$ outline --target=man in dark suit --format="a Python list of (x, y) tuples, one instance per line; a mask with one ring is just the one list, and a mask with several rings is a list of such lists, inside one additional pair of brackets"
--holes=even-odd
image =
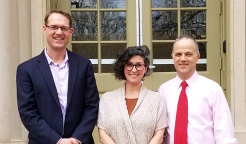
[(16, 79), (17, 83), (17, 96), (18, 108), (21, 120), (24, 125), (29, 132), (28, 136), (29, 140), (29, 144), (77, 144), (81, 143), (86, 144), (94, 144), (92, 133), (97, 120), (99, 97), (91, 62), (85, 58), (69, 51), (66, 47), (73, 32), (71, 16), (69, 14), (62, 11), (52, 11), (45, 16), (43, 30), (46, 36), (47, 42), (47, 46), (41, 54), (19, 65), (17, 69), (17, 75)]

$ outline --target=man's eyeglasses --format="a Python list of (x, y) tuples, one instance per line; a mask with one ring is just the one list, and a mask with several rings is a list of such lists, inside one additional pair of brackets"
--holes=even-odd
[(60, 27), (61, 31), (69, 31), (70, 29), (70, 27), (64, 26), (59, 27), (55, 25), (51, 25), (49, 26), (45, 26), (48, 28), (52, 30), (58, 30)]
[(144, 70), (145, 66), (145, 64), (139, 63), (135, 64), (135, 65), (131, 63), (127, 63), (126, 65), (125, 63), (125, 68), (127, 71), (131, 71), (133, 68), (134, 67), (135, 67), (137, 71), (141, 71)]

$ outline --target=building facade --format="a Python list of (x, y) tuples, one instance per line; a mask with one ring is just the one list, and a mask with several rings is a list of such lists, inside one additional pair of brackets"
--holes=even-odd
[[(15, 81), (16, 73), (16, 69), (19, 64), (39, 54), (45, 46), (45, 38), (42, 29), (44, 14), (58, 5), (55, 0), (20, 0), (2, 0), (0, 3), (0, 16), (1, 20), (0, 25), (0, 47), (1, 51), (0, 55), (1, 59), (0, 76), (0, 85), (1, 89), (0, 94), (0, 144), (22, 144), (27, 143), (27, 132), (20, 120), (17, 109), (16, 92), (16, 85)], [(223, 42), (226, 41), (226, 45), (224, 43), (224, 49), (226, 47), (226, 52), (222, 53), (220, 58), (221, 64), (221, 68), (219, 81), (227, 97), (228, 103), (230, 107), (235, 129), (235, 136), (241, 144), (246, 141), (246, 49), (246, 2), (242, 0), (217, 0), (220, 8), (219, 12), (223, 17), (222, 21), (219, 22), (222, 27), (220, 30), (219, 36), (221, 40), (221, 48), (223, 48)], [(100, 88), (101, 83), (104, 83), (104, 78), (100, 76), (100, 72), (96, 74), (97, 82)], [(100, 92), (100, 94), (110, 89), (105, 87)], [(147, 77), (147, 88), (150, 83)], [(148, 44), (148, 42), (144, 42), (142, 44)], [(113, 88), (118, 87), (121, 83)], [(144, 37), (142, 41), (146, 41)], [(100, 67), (98, 71), (102, 71)], [(216, 1), (214, 0), (206, 0), (209, 1)]]

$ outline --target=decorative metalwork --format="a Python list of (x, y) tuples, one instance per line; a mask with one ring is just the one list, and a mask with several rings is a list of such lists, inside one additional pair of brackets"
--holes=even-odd
[(206, 0), (181, 0), (181, 7), (206, 7)]
[(72, 27), (74, 28), (74, 32), (72, 36), (72, 40), (75, 41), (97, 41), (98, 39), (97, 19), (97, 12), (71, 12), (72, 18)]
[(107, 9), (114, 8), (126, 8), (126, 0), (100, 0), (100, 8), (109, 8)]
[(71, 0), (71, 8), (74, 9), (78, 8), (82, 9), (97, 8), (97, 0)]
[(181, 14), (181, 34), (184, 34), (189, 35), (196, 39), (205, 39), (206, 37), (206, 11), (182, 11)]
[(101, 12), (101, 40), (106, 41), (117, 41), (126, 40), (126, 12)]
[(172, 8), (177, 7), (177, 0), (152, 0), (152, 8)]
[(178, 35), (177, 26), (177, 11), (152, 11), (152, 24), (153, 40), (169, 40), (176, 39)]

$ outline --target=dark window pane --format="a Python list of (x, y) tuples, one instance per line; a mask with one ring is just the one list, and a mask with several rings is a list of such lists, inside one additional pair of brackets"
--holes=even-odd
[(177, 0), (152, 0), (152, 8), (172, 8), (177, 7)]
[(72, 26), (74, 29), (73, 35), (72, 36), (72, 40), (75, 41), (97, 41), (98, 39), (97, 21), (97, 12), (71, 12), (72, 18)]
[(175, 68), (173, 64), (156, 64), (154, 69), (152, 70), (155, 72), (176, 72)]
[(126, 0), (100, 0), (100, 7), (103, 8), (126, 8)]
[(172, 47), (173, 43), (164, 43), (160, 44), (158, 43), (154, 43), (153, 46), (153, 59), (172, 59), (171, 55), (172, 51)]
[(206, 7), (206, 0), (181, 0), (181, 7)]
[(72, 44), (72, 51), (89, 59), (97, 59), (98, 57), (98, 48), (97, 44)]
[(196, 68), (198, 72), (199, 71), (207, 71), (207, 64), (197, 64)]
[[(173, 43), (153, 43), (153, 65), (156, 67), (152, 70), (155, 72), (174, 72), (176, 71), (174, 66), (173, 61), (171, 56)], [(207, 70), (207, 66), (206, 62), (207, 58), (207, 54), (206, 43), (198, 43), (199, 47), (200, 57), (200, 59), (197, 65), (197, 71), (205, 71)]]
[[(153, 65), (156, 67), (152, 70), (155, 72), (174, 72), (175, 70), (173, 63), (173, 61), (171, 55), (172, 51), (172, 47), (173, 43), (153, 43)], [(155, 62), (158, 61), (157, 63)]]
[(207, 57), (207, 52), (206, 54), (207, 50), (206, 47), (206, 43), (198, 43), (200, 56), (200, 59), (206, 59)]
[(101, 40), (106, 41), (117, 41), (126, 40), (126, 12), (101, 12)]
[[(200, 56), (200, 60), (205, 59), (203, 60), (207, 60), (207, 50), (206, 43), (198, 43)], [(206, 64), (202, 63), (204, 64), (197, 64), (197, 68), (196, 66), (197, 71), (207, 71), (207, 64), (205, 63)]]
[(87, 8), (97, 8), (97, 0), (71, 0), (71, 8), (73, 9), (80, 8), (84, 8), (82, 9)]
[(101, 68), (102, 73), (113, 73), (113, 64), (103, 64), (102, 63)]
[[(176, 70), (174, 66), (174, 64), (155, 64), (155, 68), (152, 70), (155, 72), (176, 72)], [(197, 64), (196, 68), (198, 72), (199, 71), (206, 71), (207, 69), (207, 65), (205, 64)]]
[(102, 73), (113, 73), (112, 65), (118, 53), (125, 49), (126, 49), (126, 44), (121, 44), (117, 43), (119, 44), (101, 44), (101, 54), (102, 62), (101, 60), (102, 64)]
[(178, 35), (177, 28), (177, 11), (153, 11), (152, 14), (152, 24), (153, 40), (172, 40), (176, 39)]
[(125, 48), (126, 50), (126, 46), (125, 42), (124, 44), (116, 43), (118, 44), (101, 44), (101, 51), (102, 53), (101, 58), (104, 59), (115, 59), (118, 53), (124, 50)]
[(92, 64), (92, 66), (94, 73), (98, 73), (98, 64)]
[(189, 35), (196, 39), (206, 39), (206, 11), (182, 11), (181, 14), (181, 34), (184, 34)]
[(72, 51), (76, 53), (89, 59), (95, 59), (92, 61), (93, 67), (93, 69), (95, 73), (98, 73), (98, 51), (97, 47), (98, 48), (97, 44), (72, 44)]
[[(171, 56), (173, 43), (169, 43), (161, 44), (157, 43), (155, 44), (154, 42), (153, 47), (153, 59), (171, 59)], [(206, 47), (206, 43), (198, 43), (200, 55), (200, 58), (205, 59), (207, 58)]]

